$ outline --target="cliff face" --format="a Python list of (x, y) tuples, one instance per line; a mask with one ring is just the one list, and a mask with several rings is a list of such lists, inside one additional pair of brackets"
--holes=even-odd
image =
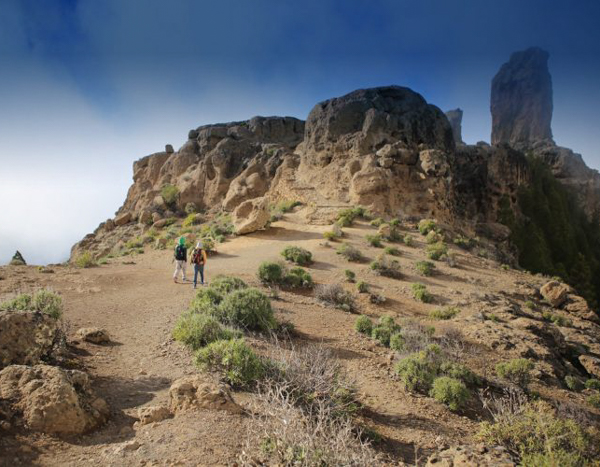
[(534, 47), (524, 51), (516, 52), (512, 55), (509, 61), (503, 65), (492, 81), (491, 98), (492, 128), (492, 144), (504, 143), (517, 144), (532, 144), (539, 141), (552, 141), (551, 123), (553, 106), (551, 77), (547, 65), (549, 54), (541, 49)]

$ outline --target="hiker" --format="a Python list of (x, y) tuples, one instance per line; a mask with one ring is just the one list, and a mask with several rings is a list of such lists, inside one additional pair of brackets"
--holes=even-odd
[(194, 290), (197, 286), (197, 278), (200, 273), (200, 284), (203, 285), (205, 284), (204, 277), (204, 268), (207, 262), (207, 256), (206, 252), (203, 248), (203, 245), (201, 241), (198, 241), (197, 245), (192, 252), (191, 259), (191, 263), (194, 267)]
[(177, 283), (177, 276), (180, 270), (182, 275), (183, 282), (186, 282), (187, 250), (185, 243), (185, 238), (181, 237), (178, 244), (175, 249), (174, 255), (174, 259), (176, 263), (176, 268), (173, 277), (174, 282)]

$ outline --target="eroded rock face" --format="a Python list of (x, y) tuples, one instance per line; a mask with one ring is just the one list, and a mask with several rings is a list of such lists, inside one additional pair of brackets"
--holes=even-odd
[(28, 365), (37, 363), (52, 350), (58, 329), (58, 322), (49, 316), (38, 312), (22, 311), (0, 311), (0, 368), (13, 364)]
[(109, 408), (104, 400), (95, 396), (90, 386), (89, 378), (85, 373), (75, 370), (64, 370), (60, 368), (46, 365), (25, 366), (21, 365), (11, 365), (0, 371), (0, 399), (10, 401), (14, 418), (22, 420), (26, 427), (32, 430), (57, 435), (74, 435), (84, 433), (104, 423), (109, 414)]
[(509, 61), (503, 65), (492, 81), (491, 102), (492, 124), (492, 144), (506, 142), (512, 144), (524, 143), (529, 144), (545, 140), (552, 140), (551, 122), (553, 106), (551, 77), (547, 65), (549, 54), (540, 48), (533, 47), (526, 50), (513, 53)]
[(201, 375), (185, 376), (177, 380), (173, 383), (169, 391), (170, 401), (170, 409), (173, 414), (182, 411), (197, 409), (225, 410), (234, 413), (242, 413), (241, 407), (235, 403), (230, 394), (225, 388), (207, 381), (205, 377)]
[(463, 111), (459, 108), (456, 109), (452, 110), (446, 112), (446, 116), (451, 126), (454, 139), (456, 144), (463, 144), (462, 135), (462, 125)]

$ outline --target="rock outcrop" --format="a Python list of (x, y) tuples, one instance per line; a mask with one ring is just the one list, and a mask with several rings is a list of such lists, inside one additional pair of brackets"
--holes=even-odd
[(463, 144), (462, 135), (462, 125), (463, 111), (459, 108), (447, 111), (446, 116), (451, 126), (454, 139), (456, 144)]
[(58, 329), (58, 321), (46, 314), (29, 311), (0, 311), (0, 368), (13, 364), (29, 365), (38, 363), (42, 357), (47, 356), (53, 349)]
[(81, 328), (76, 332), (75, 337), (78, 340), (84, 341), (99, 345), (106, 344), (110, 343), (110, 337), (107, 331), (104, 329), (93, 327), (89, 328)]
[(506, 143), (515, 144), (531, 144), (541, 141), (552, 141), (551, 123), (553, 106), (552, 97), (552, 83), (547, 64), (549, 56), (548, 52), (536, 47), (513, 53), (509, 61), (503, 65), (492, 81), (491, 102), (492, 124), (492, 144)]
[(27, 264), (21, 253), (17, 250), (15, 254), (13, 256), (9, 264), (9, 265), (16, 266), (25, 265)]
[(202, 375), (194, 375), (181, 378), (175, 381), (170, 388), (169, 392), (170, 400), (170, 411), (173, 413), (190, 410), (197, 409), (225, 410), (233, 413), (242, 413), (241, 407), (235, 403), (228, 390), (224, 388), (206, 380), (206, 376)]
[(75, 435), (84, 433), (104, 423), (109, 414), (109, 408), (104, 400), (95, 396), (86, 373), (75, 370), (64, 370), (60, 368), (46, 365), (25, 366), (21, 365), (11, 365), (0, 371), (0, 400), (9, 401), (13, 420), (24, 425), (30, 430), (59, 435)]

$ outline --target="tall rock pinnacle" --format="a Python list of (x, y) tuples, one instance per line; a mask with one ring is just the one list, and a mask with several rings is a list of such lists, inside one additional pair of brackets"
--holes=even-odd
[(445, 113), (451, 126), (454, 139), (456, 144), (463, 144), (462, 137), (462, 123), (463, 111), (459, 108), (447, 111)]
[(492, 131), (491, 141), (493, 145), (503, 142), (521, 146), (544, 140), (552, 141), (551, 123), (553, 107), (551, 78), (547, 65), (549, 54), (540, 48), (533, 47), (526, 50), (513, 53), (509, 61), (503, 65), (492, 81), (491, 97)]

